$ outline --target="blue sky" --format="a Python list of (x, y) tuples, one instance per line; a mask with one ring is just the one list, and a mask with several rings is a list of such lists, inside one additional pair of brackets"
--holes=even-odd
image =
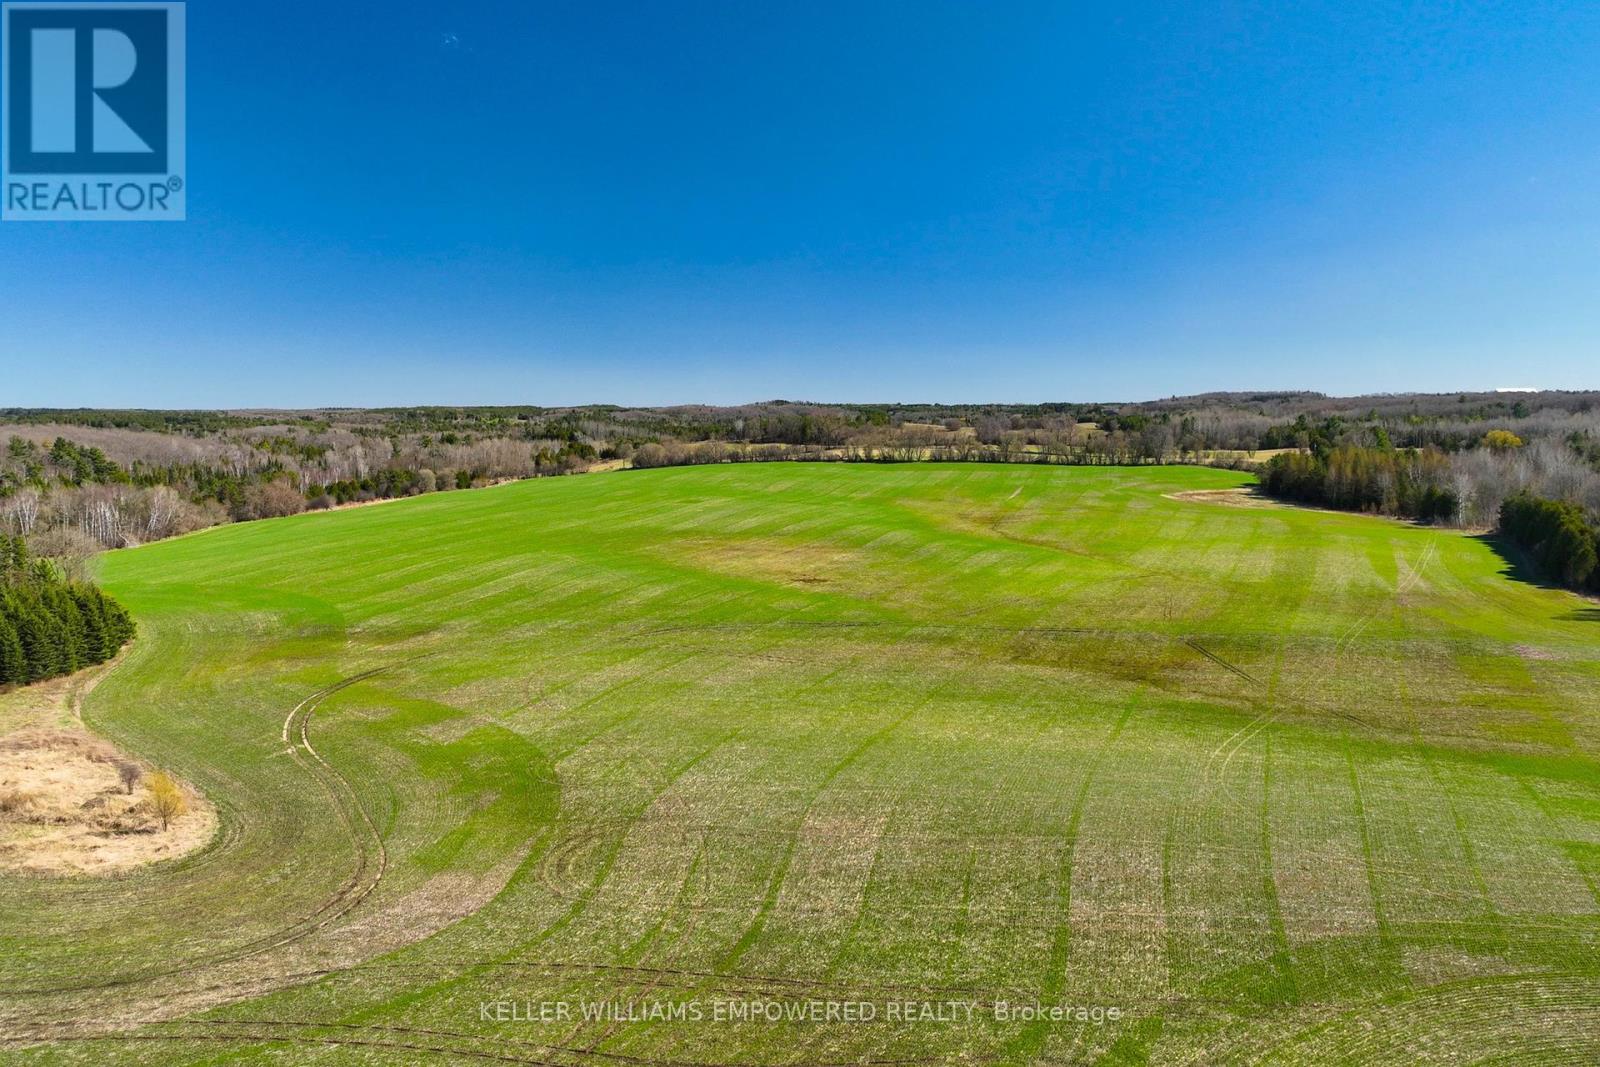
[(639, 3), (193, 2), (188, 7), (188, 221), (180, 224), (0, 224), (0, 405), (265, 406), (498, 403), (1137, 399), (1214, 389), (1309, 388), (1336, 393), (1600, 384), (1600, 7), (1590, 4)]

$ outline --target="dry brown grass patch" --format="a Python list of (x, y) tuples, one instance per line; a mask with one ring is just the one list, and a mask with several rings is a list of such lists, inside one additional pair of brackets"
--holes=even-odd
[(1277, 506), (1275, 502), (1259, 493), (1250, 487), (1236, 487), (1236, 488), (1182, 491), (1163, 495), (1169, 499), (1234, 507), (1245, 507), (1256, 508)]
[(737, 577), (775, 582), (798, 586), (819, 586), (831, 584), (859, 587), (862, 576), (871, 573), (865, 565), (870, 556), (856, 548), (815, 544), (776, 538), (748, 538), (744, 539), (692, 539), (674, 546), (675, 554), (686, 556), (699, 567)]
[(117, 769), (126, 759), (109, 743), (77, 730), (31, 729), (0, 739), (0, 868), (44, 874), (107, 874), (185, 854), (208, 842), (216, 829), (215, 811), (192, 791), (184, 788), (191, 810), (163, 833), (142, 787), (127, 791)]

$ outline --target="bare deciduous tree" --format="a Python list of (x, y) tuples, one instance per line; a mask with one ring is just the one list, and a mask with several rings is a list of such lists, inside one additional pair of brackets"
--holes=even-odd
[(40, 505), (40, 494), (32, 488), (23, 488), (0, 503), (0, 516), (12, 533), (26, 537), (32, 533), (39, 517)]
[(147, 498), (147, 509), (144, 531), (146, 540), (161, 539), (180, 532), (179, 525), (185, 510), (184, 501), (168, 486), (157, 486), (150, 491)]

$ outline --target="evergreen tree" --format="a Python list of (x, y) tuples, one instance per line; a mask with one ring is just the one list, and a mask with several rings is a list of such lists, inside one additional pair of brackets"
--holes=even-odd
[(65, 674), (112, 658), (134, 634), (134, 623), (124, 608), (92, 584), (67, 581), (49, 560), (30, 560), (22, 538), (0, 535), (0, 686), (29, 683)]
[(108, 645), (109, 636), (106, 631), (104, 612), (99, 599), (93, 596), (88, 588), (75, 584), (70, 591), (83, 622), (85, 652), (91, 661), (100, 662), (114, 652), (114, 648)]
[(1542, 499), (1523, 491), (1506, 500), (1500, 509), (1500, 528), (1502, 533), (1531, 553), (1548, 575), (1565, 585), (1575, 588), (1595, 587), (1600, 576), (1600, 534), (1587, 523), (1582, 509), (1571, 502)]
[(4, 613), (0, 611), (0, 686), (24, 683), (27, 679), (27, 664), (23, 649), (16, 629)]

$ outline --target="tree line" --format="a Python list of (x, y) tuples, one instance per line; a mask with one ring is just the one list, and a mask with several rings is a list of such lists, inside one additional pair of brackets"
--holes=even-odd
[(0, 686), (31, 683), (69, 673), (111, 659), (134, 634), (134, 622), (123, 607), (91, 583), (67, 580), (49, 560), (31, 558), (24, 538), (0, 534)]
[[(812, 462), (892, 464), (922, 462), (955, 462), (1073, 466), (1115, 465), (1132, 466), (1172, 462), (1174, 454), (1149, 447), (1138, 437), (1119, 434), (1099, 435), (1078, 446), (1055, 449), (1020, 446), (1008, 441), (988, 445), (972, 439), (953, 444), (899, 443), (856, 443), (840, 446), (773, 444), (731, 444), (718, 441), (650, 443), (639, 448), (630, 458), (635, 469), (755, 462)], [(1211, 465), (1245, 467), (1249, 464), (1238, 458), (1220, 458)]]
[(1131, 403), (937, 404), (821, 404), (780, 400), (738, 406), (428, 407), (255, 412), (0, 410), (0, 530), (28, 535), (38, 553), (71, 562), (102, 548), (128, 546), (224, 522), (276, 517), (311, 509), (469, 487), (504, 480), (581, 472), (608, 460), (647, 466), (779, 459), (896, 462), (927, 460), (1084, 464), (1205, 463), (1232, 465), (1256, 461), (1256, 449), (1290, 449), (1313, 454), (1318, 463), (1276, 475), (1300, 500), (1482, 527), (1495, 524), (1502, 501), (1521, 489), (1600, 512), (1600, 393), (1410, 395), (1334, 398), (1302, 391), (1215, 394)]
[(1451, 520), (1456, 516), (1460, 502), (1450, 483), (1451, 468), (1447, 456), (1435, 448), (1405, 451), (1344, 445), (1317, 452), (1287, 452), (1272, 457), (1260, 471), (1261, 484), (1268, 495), (1324, 507), (1404, 517), (1430, 522)]
[(1257, 471), (1263, 490), (1274, 497), (1326, 507), (1408, 518), (1426, 522), (1462, 522), (1465, 510), (1480, 510), (1493, 500), (1495, 527), (1504, 538), (1522, 550), (1548, 579), (1575, 590), (1600, 593), (1600, 509), (1595, 508), (1595, 479), (1583, 464), (1586, 459), (1548, 441), (1524, 454), (1524, 441), (1507, 431), (1486, 433), (1481, 449), (1452, 456), (1436, 448), (1404, 450), (1341, 446), (1277, 454)]

